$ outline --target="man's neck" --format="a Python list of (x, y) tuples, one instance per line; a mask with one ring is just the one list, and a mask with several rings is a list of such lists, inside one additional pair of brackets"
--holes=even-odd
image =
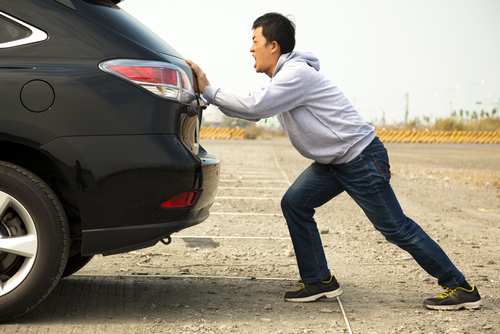
[(275, 58), (274, 66), (270, 67), (268, 71), (264, 72), (271, 78), (272, 78), (277, 65), (279, 60), (281, 56), (281, 54), (279, 54), (277, 58)]

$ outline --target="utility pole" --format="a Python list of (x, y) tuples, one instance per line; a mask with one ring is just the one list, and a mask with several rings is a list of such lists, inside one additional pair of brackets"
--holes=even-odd
[(405, 122), (405, 126), (408, 122), (409, 106), (409, 92), (407, 92), (406, 97), (406, 105)]
[[(452, 113), (452, 101), (449, 97), (449, 91), (453, 89), (447, 86), (445, 89), (446, 89), (446, 100), (448, 105), (449, 103), (449, 110), (447, 110), (445, 115), (449, 113), (450, 117)], [(461, 87), (457, 86), (456, 85), (455, 90), (459, 90), (460, 88)], [(445, 103), (445, 107), (447, 107), (446, 105)]]
[(481, 82), (473, 82), (471, 78), (469, 81), (469, 114), (472, 115), (472, 85), (475, 84), (484, 84), (485, 82), (485, 80), (481, 80)]

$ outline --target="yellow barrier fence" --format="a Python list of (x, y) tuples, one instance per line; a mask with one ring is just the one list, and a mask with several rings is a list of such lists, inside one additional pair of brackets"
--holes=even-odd
[(389, 143), (460, 143), (489, 144), (500, 144), (500, 131), (412, 131), (390, 130), (386, 130), (384, 131), (377, 131), (377, 134), (381, 141)]
[(229, 140), (238, 139), (244, 139), (244, 129), (219, 128), (207, 127), (202, 127), (200, 133), (200, 138), (205, 139), (225, 139)]
[[(388, 143), (462, 143), (485, 144), (500, 144), (500, 131), (413, 131), (391, 130), (376, 131), (381, 141)], [(200, 134), (200, 138), (205, 139), (225, 139), (229, 140), (240, 139), (244, 139), (244, 129), (202, 127)]]

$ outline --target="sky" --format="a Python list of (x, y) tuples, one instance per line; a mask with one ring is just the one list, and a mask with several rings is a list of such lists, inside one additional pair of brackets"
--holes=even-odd
[(448, 118), (453, 110), (488, 111), (500, 107), (500, 0), (494, 0), (288, 0), (246, 1), (224, 0), (125, 0), (120, 6), (148, 27), (185, 57), (194, 61), (204, 70), (212, 86), (228, 88), (238, 92), (249, 92), (259, 89), (270, 80), (265, 74), (254, 72), (254, 60), (250, 52), (253, 20), (268, 12), (278, 12), (284, 15), (291, 15), (296, 27), (296, 51), (312, 52), (319, 58), (322, 72), (340, 88), (367, 122), (381, 124), (383, 118), (387, 125), (404, 122), (408, 102), (408, 120), (429, 118), (431, 122), (437, 118)]

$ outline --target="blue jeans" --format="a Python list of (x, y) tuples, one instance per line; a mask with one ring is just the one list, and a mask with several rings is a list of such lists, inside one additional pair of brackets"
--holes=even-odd
[(427, 273), (437, 278), (440, 285), (454, 288), (463, 283), (465, 278), (448, 257), (439, 245), (428, 236), (417, 223), (405, 216), (389, 183), (391, 175), (387, 151), (379, 139), (375, 138), (371, 144), (358, 156), (346, 164), (322, 164), (315, 162), (302, 173), (288, 190), (281, 201), (282, 210), (287, 222), (294, 248), (301, 278), (304, 283), (318, 282), (329, 278), (330, 274), (317, 225), (313, 217), (316, 208), (326, 203), (345, 190), (363, 210), (376, 229), (381, 232), (388, 241), (407, 251)]

